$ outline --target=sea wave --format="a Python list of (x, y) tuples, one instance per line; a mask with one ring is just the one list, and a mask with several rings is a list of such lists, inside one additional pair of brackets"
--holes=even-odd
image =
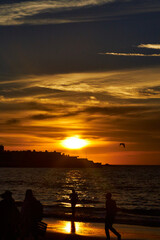
[[(139, 225), (145, 226), (160, 227), (160, 209), (152, 209), (148, 210), (144, 209), (132, 209), (118, 208), (118, 210), (115, 222), (116, 223), (122, 224)], [(76, 208), (76, 214), (75, 221), (86, 222), (104, 222), (105, 220), (105, 208), (97, 208), (93, 206), (91, 207), (82, 207), (79, 203)], [(63, 202), (57, 202), (57, 204), (51, 205), (44, 205), (44, 217), (47, 218), (54, 218), (64, 220), (72, 220), (72, 216), (70, 204), (68, 201), (67, 205), (63, 205)], [(17, 202), (18, 207), (21, 208), (22, 204), (22, 202)]]
[[(136, 209), (132, 210), (128, 209), (118, 209), (118, 211), (117, 216), (115, 221), (116, 223), (136, 225), (160, 227), (160, 209), (155, 210), (155, 209), (148, 210), (142, 209)], [(90, 222), (104, 222), (105, 218), (105, 208), (101, 208), (87, 207), (86, 208), (82, 207), (77, 207), (76, 210), (76, 216), (75, 220), (77, 221)], [(56, 218), (66, 220), (71, 220), (71, 208), (69, 207), (67, 208), (57, 204), (58, 205), (52, 206), (45, 206), (44, 209), (44, 216), (50, 218)]]

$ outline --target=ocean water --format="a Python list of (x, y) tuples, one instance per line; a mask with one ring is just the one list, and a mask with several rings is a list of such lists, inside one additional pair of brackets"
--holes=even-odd
[(41, 201), (44, 206), (44, 213), (48, 216), (61, 216), (65, 217), (70, 215), (70, 207), (69, 196), (73, 187), (76, 191), (78, 193), (79, 199), (77, 206), (77, 215), (82, 218), (85, 217), (92, 219), (97, 219), (102, 220), (105, 215), (105, 196), (106, 192), (111, 192), (116, 202), (119, 209), (119, 221), (122, 222), (128, 217), (133, 220), (138, 219), (142, 221), (147, 218), (150, 225), (151, 217), (154, 222), (159, 222), (160, 204), (160, 186), (159, 182), (160, 170), (160, 166), (109, 166), (105, 168), (81, 169), (71, 169), (27, 168), (0, 168), (0, 193), (3, 193), (6, 189), (12, 191), (14, 199), (19, 202), (23, 202), (26, 189), (32, 189), (37, 199)]

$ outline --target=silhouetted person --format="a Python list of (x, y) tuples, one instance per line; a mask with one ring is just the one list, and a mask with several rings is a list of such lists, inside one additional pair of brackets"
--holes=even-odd
[(0, 201), (0, 239), (7, 240), (15, 240), (18, 236), (18, 230), (19, 224), (20, 214), (17, 208), (14, 200), (12, 197), (12, 192), (11, 192), (7, 190), (2, 194), (0, 195), (2, 199), (4, 200)]
[(76, 232), (75, 223), (72, 219), (71, 224), (71, 233), (74, 234)]
[(78, 201), (78, 194), (74, 191), (76, 190), (72, 189), (72, 193), (70, 195), (71, 204), (72, 212), (72, 218), (74, 221), (75, 215), (75, 207)]
[(26, 238), (27, 237), (32, 237), (36, 240), (38, 239), (38, 234), (39, 236), (38, 229), (38, 221), (39, 223), (42, 219), (43, 215), (43, 207), (41, 203), (33, 196), (32, 190), (28, 189), (26, 192), (25, 199), (22, 206), (21, 215), (21, 240)]
[(110, 240), (110, 235), (109, 230), (110, 230), (116, 235), (118, 240), (121, 240), (121, 235), (114, 229), (112, 225), (113, 225), (117, 211), (117, 208), (116, 203), (112, 198), (111, 199), (112, 195), (111, 193), (107, 193), (106, 196), (106, 211), (105, 226), (105, 230), (107, 238), (107, 240)]

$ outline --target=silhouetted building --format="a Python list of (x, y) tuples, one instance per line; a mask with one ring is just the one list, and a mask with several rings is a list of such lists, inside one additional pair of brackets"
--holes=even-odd
[(2, 145), (0, 145), (0, 152), (3, 152), (4, 150), (4, 146)]
[(4, 146), (1, 147), (0, 156), (0, 167), (35, 167), (39, 168), (43, 167), (60, 168), (89, 168), (102, 167), (101, 163), (95, 163), (92, 161), (90, 161), (86, 158), (80, 158), (77, 156), (71, 156), (63, 154), (60, 152), (55, 152), (57, 151), (52, 152), (44, 151), (46, 152), (39, 151), (39, 152), (34, 150), (32, 151), (28, 150), (24, 151), (6, 151), (4, 150)]

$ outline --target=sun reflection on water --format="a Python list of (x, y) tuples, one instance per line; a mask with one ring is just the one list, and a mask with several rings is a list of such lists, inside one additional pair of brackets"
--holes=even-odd
[(52, 231), (66, 233), (75, 233), (80, 234), (82, 226), (80, 226), (84, 223), (69, 221), (57, 221), (53, 223), (52, 222), (48, 222), (48, 229)]
[[(54, 221), (56, 222), (50, 223), (48, 221), (48, 229), (55, 232), (68, 233), (66, 234), (75, 233), (79, 235), (82, 235), (89, 236), (93, 235), (93, 226), (90, 225), (92, 224), (80, 222), (61, 221)], [(94, 235), (103, 236), (104, 236), (104, 231), (103, 227), (101, 228), (96, 228), (96, 234)]]
[(79, 234), (81, 231), (80, 230), (82, 223), (76, 222), (64, 222), (64, 229), (65, 233), (75, 233)]
[(64, 226), (64, 229), (66, 233), (70, 233), (71, 231), (71, 223), (70, 222), (66, 222)]

